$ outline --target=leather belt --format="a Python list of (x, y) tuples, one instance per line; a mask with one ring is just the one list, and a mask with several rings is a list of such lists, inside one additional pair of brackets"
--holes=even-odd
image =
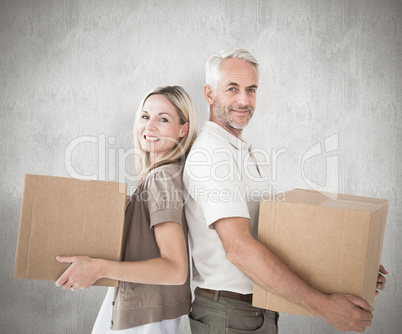
[(219, 291), (210, 289), (206, 289), (198, 287), (196, 289), (196, 293), (197, 293), (202, 297), (213, 300), (217, 292), (218, 296), (227, 298), (234, 299), (251, 303), (252, 301), (252, 294), (242, 294), (229, 291), (225, 291), (221, 290)]

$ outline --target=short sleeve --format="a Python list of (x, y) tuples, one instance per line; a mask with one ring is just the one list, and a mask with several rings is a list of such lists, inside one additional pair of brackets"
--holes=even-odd
[(152, 172), (147, 176), (142, 195), (144, 200), (146, 201), (150, 219), (150, 227), (152, 228), (156, 225), (161, 223), (170, 221), (178, 223), (182, 226), (183, 208), (183, 189), (181, 181), (181, 174), (167, 172), (167, 171), (158, 169)]

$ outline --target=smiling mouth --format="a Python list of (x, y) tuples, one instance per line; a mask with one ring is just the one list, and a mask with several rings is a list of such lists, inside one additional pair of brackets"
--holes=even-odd
[(154, 141), (159, 141), (160, 139), (156, 137), (152, 137), (145, 135), (144, 134), (144, 139)]
[(250, 113), (252, 111), (248, 108), (244, 109), (237, 109), (231, 108), (230, 111), (237, 113), (244, 113), (242, 114), (246, 113)]
[(251, 118), (251, 114), (249, 110), (232, 110), (232, 114), (236, 117), (242, 117), (240, 118), (249, 117)]

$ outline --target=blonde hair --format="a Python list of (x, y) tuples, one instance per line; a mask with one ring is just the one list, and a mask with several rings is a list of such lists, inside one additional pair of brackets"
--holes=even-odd
[[(197, 126), (195, 110), (194, 106), (189, 96), (183, 88), (179, 86), (166, 86), (162, 87), (159, 87), (153, 90), (146, 95), (138, 109), (133, 127), (134, 143), (134, 147), (136, 148), (135, 161), (135, 166), (140, 182), (145, 175), (153, 169), (164, 164), (178, 162), (184, 163), (186, 157), (197, 135)], [(172, 104), (176, 109), (179, 119), (180, 124), (184, 124), (189, 121), (189, 128), (187, 134), (178, 140), (177, 145), (163, 156), (161, 160), (157, 161), (153, 164), (151, 164), (149, 152), (142, 151), (140, 140), (140, 135), (138, 129), (139, 122), (141, 118), (142, 109), (147, 99), (151, 96), (159, 94), (165, 96)]]

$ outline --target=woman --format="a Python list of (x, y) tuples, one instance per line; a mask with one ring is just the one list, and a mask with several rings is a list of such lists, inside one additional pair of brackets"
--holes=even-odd
[(57, 286), (75, 291), (80, 288), (85, 289), (101, 278), (108, 278), (120, 280), (119, 288), (109, 288), (92, 333), (177, 333), (181, 316), (189, 312), (191, 297), (189, 282), (187, 239), (187, 226), (184, 215), (182, 173), (185, 158), (196, 136), (196, 118), (193, 105), (187, 93), (179, 86), (168, 86), (155, 89), (145, 97), (137, 113), (134, 128), (134, 143), (140, 154), (136, 154), (136, 167), (140, 180), (136, 190), (127, 201), (124, 230), (123, 251), (123, 261), (111, 261), (80, 256), (70, 257), (57, 257), (58, 261), (72, 264), (56, 282)]

